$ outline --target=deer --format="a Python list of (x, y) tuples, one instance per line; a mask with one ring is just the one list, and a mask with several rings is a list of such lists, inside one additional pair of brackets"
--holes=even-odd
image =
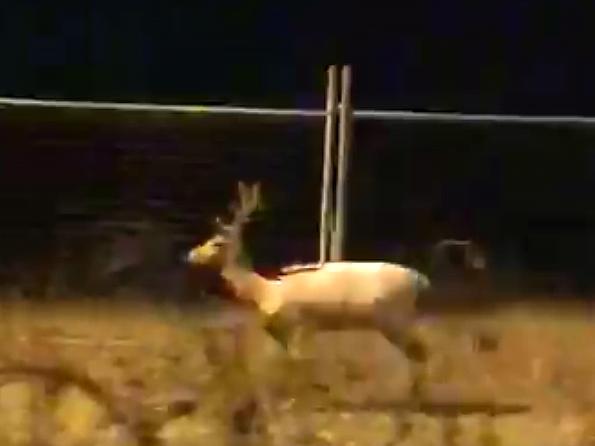
[(216, 231), (211, 238), (189, 250), (186, 261), (191, 265), (201, 265), (217, 268), (221, 277), (231, 286), (235, 299), (255, 305), (262, 319), (264, 328), (287, 350), (301, 327), (309, 327), (315, 330), (335, 330), (370, 329), (379, 331), (389, 342), (403, 353), (412, 367), (411, 394), (418, 397), (422, 387), (425, 366), (428, 360), (427, 348), (415, 324), (416, 304), (418, 297), (431, 288), (431, 282), (426, 275), (412, 268), (395, 263), (368, 261), (331, 261), (320, 264), (296, 264), (283, 268), (277, 278), (266, 278), (238, 261), (243, 245), (242, 232), (254, 212), (259, 209), (261, 193), (260, 183), (248, 185), (240, 181), (238, 185), (238, 200), (230, 205), (232, 219), (224, 223), (220, 216), (215, 219)]

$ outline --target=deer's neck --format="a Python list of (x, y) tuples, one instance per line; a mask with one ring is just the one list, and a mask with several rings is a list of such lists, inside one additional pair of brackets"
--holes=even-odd
[(249, 301), (256, 303), (262, 313), (270, 315), (276, 312), (280, 307), (280, 296), (277, 281), (272, 281), (265, 278), (254, 271), (238, 265), (228, 265), (222, 269), (221, 275), (231, 286), (237, 298)]

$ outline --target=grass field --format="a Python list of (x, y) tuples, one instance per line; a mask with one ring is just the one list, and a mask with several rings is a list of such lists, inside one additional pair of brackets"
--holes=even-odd
[(412, 408), (405, 396), (409, 376), (404, 358), (375, 332), (321, 333), (304, 344), (305, 360), (292, 364), (282, 350), (260, 330), (252, 314), (216, 304), (201, 308), (149, 303), (121, 295), (102, 302), (90, 299), (73, 302), (33, 302), (7, 295), (0, 305), (0, 361), (0, 440), (2, 444), (111, 445), (157, 444), (174, 445), (262, 444), (281, 445), (511, 445), (538, 446), (595, 445), (595, 349), (591, 342), (595, 337), (592, 311), (586, 304), (546, 305), (513, 300), (505, 307), (476, 314), (455, 312), (422, 320), (420, 328), (431, 348), (428, 401)]

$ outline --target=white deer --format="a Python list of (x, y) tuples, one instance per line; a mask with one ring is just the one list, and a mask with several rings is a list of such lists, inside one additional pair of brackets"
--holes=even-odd
[(321, 265), (296, 265), (284, 268), (281, 275), (275, 279), (267, 279), (239, 262), (239, 255), (242, 248), (242, 229), (258, 206), (260, 198), (260, 187), (258, 183), (249, 187), (240, 181), (238, 185), (239, 202), (232, 205), (233, 218), (229, 224), (222, 224), (221, 220), (217, 219), (219, 230), (213, 237), (189, 251), (187, 259), (190, 264), (207, 265), (219, 268), (222, 278), (230, 284), (237, 299), (255, 303), (264, 319), (266, 329), (287, 348), (289, 335), (294, 333), (296, 328), (306, 326), (321, 330), (334, 330), (364, 328), (379, 330), (389, 342), (400, 349), (413, 364), (412, 390), (417, 393), (420, 389), (427, 356), (426, 348), (415, 328), (414, 321), (416, 301), (420, 293), (430, 288), (430, 281), (425, 275), (413, 269), (391, 263), (357, 261), (328, 262)]

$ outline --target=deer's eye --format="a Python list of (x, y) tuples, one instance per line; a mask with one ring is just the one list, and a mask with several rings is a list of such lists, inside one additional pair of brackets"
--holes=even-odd
[(217, 248), (221, 247), (225, 245), (225, 241), (223, 240), (217, 240), (212, 242), (212, 246), (217, 247)]

